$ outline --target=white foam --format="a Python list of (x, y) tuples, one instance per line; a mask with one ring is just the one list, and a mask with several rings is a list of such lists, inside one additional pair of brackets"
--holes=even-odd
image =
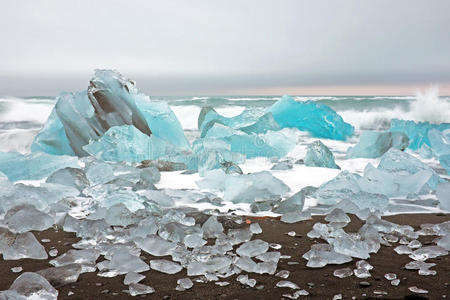
[(13, 122), (26, 121), (39, 123), (44, 124), (50, 114), (54, 104), (53, 100), (49, 99), (31, 99), (9, 98), (0, 99), (0, 105), (4, 106), (4, 110), (0, 111), (0, 120), (3, 122)]
[(424, 92), (418, 92), (416, 96), (416, 100), (411, 105), (410, 114), (414, 120), (419, 121), (426, 121), (437, 124), (446, 122), (450, 122), (450, 103), (447, 99), (439, 98), (439, 91), (437, 86), (435, 86)]

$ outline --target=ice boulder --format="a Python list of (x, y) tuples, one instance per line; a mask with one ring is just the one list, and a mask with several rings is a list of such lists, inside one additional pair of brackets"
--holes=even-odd
[[(36, 273), (30, 272), (25, 272), (15, 279), (8, 291), (0, 293), (0, 299), (33, 299), (52, 300), (56, 300), (58, 297), (58, 291), (42, 276)], [(9, 292), (13, 294), (5, 293)]]
[(271, 112), (274, 118), (281, 128), (292, 127), (304, 131), (308, 131), (312, 136), (322, 138), (328, 138), (338, 140), (344, 140), (353, 134), (354, 130), (353, 126), (345, 122), (339, 114), (326, 105), (311, 101), (299, 102), (288, 96), (283, 96), (280, 100), (267, 109), (267, 112)]
[(386, 132), (368, 131), (364, 131), (361, 135), (358, 144), (353, 147), (350, 147), (347, 152), (347, 157), (352, 158), (375, 158), (379, 157), (393, 147), (400, 150), (404, 150), (408, 147), (409, 141), (408, 137), (405, 133), (401, 132)]
[(430, 142), (428, 136), (429, 130), (434, 129), (441, 131), (445, 130), (450, 129), (450, 123), (434, 124), (427, 122), (415, 122), (410, 120), (406, 120), (392, 119), (389, 131), (394, 132), (404, 132), (408, 136), (410, 141), (409, 148), (413, 150), (418, 150), (424, 143), (430, 146)]
[(8, 230), (4, 228), (0, 228), (0, 251), (3, 255), (3, 260), (16, 260), (25, 258), (38, 259), (47, 259), (48, 256), (44, 248), (35, 237), (33, 233), (29, 232), (24, 233), (20, 234), (15, 234)]
[(227, 201), (231, 201), (235, 203), (250, 203), (260, 199), (268, 199), (272, 197), (281, 196), (289, 191), (289, 187), (280, 180), (275, 177), (268, 171), (256, 172), (254, 173), (241, 175), (237, 174), (227, 174), (220, 170), (212, 170), (214, 171), (207, 172), (204, 179), (196, 182), (200, 189), (207, 189), (218, 190), (224, 193), (223, 199)]
[(404, 152), (394, 148), (391, 148), (382, 156), (379, 164), (378, 169), (387, 171), (395, 175), (414, 174), (418, 172), (423, 170), (431, 172), (432, 176), (430, 178), (427, 183), (429, 187), (433, 190), (435, 190), (438, 183), (443, 181), (438, 174), (430, 167), (418, 159)]
[[(74, 153), (79, 156), (84, 156), (88, 153), (82, 148), (92, 140), (97, 140), (112, 127), (126, 125), (132, 126), (145, 135), (156, 137), (183, 149), (189, 149), (189, 144), (177, 118), (166, 103), (150, 101), (148, 97), (138, 92), (134, 82), (111, 70), (96, 70), (95, 75), (91, 80), (87, 91), (72, 93), (63, 93), (57, 97), (57, 102), (55, 106), (55, 113), (51, 115), (47, 123), (38, 135), (33, 144), (33, 151), (44, 151), (56, 154), (67, 154), (67, 140)], [(60, 143), (52, 142), (56, 137), (60, 138)], [(64, 130), (65, 135), (62, 134), (61, 125)]]
[(318, 140), (308, 145), (308, 149), (303, 163), (307, 166), (316, 167), (324, 167), (329, 168), (340, 169), (340, 167), (336, 165), (333, 154), (321, 141)]
[(35, 180), (45, 178), (55, 171), (62, 168), (71, 167), (75, 168), (78, 167), (78, 158), (73, 156), (59, 155), (52, 155), (40, 152), (25, 155), (15, 152), (0, 152), (0, 172), (4, 173), (8, 177), (10, 181), (25, 180)]

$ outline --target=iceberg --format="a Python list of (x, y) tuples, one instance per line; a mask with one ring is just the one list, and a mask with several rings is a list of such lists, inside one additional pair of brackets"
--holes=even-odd
[[(33, 151), (42, 151), (53, 154), (69, 154), (74, 153), (79, 156), (84, 156), (88, 154), (83, 147), (91, 142), (100, 139), (110, 128), (127, 125), (134, 127), (144, 135), (153, 136), (173, 145), (178, 148), (189, 149), (189, 144), (185, 136), (180, 123), (170, 108), (166, 103), (150, 101), (148, 97), (138, 92), (134, 82), (111, 70), (96, 70), (95, 75), (86, 91), (71, 93), (63, 93), (58, 97), (54, 110), (46, 124), (33, 142)], [(72, 150), (72, 153), (68, 150), (68, 144)]]
[(364, 131), (361, 135), (358, 144), (353, 147), (350, 147), (347, 151), (347, 157), (352, 158), (375, 158), (379, 157), (393, 147), (400, 150), (403, 150), (407, 148), (409, 143), (409, 138), (405, 133), (401, 132), (386, 132), (368, 131)]
[(308, 131), (313, 137), (326, 138), (338, 140), (344, 140), (353, 134), (354, 130), (353, 126), (345, 122), (339, 114), (326, 105), (310, 101), (300, 102), (296, 101), (291, 97), (285, 95), (277, 102), (267, 109), (267, 112), (271, 112), (274, 118), (281, 128), (297, 128), (303, 131)]
[(389, 131), (394, 132), (404, 132), (408, 137), (410, 141), (409, 148), (413, 150), (418, 150), (424, 144), (430, 146), (430, 141), (428, 135), (429, 130), (434, 129), (441, 131), (445, 130), (450, 129), (450, 123), (432, 124), (428, 122), (415, 122), (410, 120), (406, 120), (392, 119), (391, 122)]
[(52, 155), (40, 152), (25, 155), (15, 152), (0, 152), (0, 172), (4, 173), (10, 181), (27, 180), (35, 180), (45, 178), (55, 171), (62, 168), (71, 167), (75, 168), (79, 166), (77, 157), (64, 155)]
[(289, 191), (289, 187), (280, 180), (275, 177), (268, 171), (257, 172), (249, 174), (245, 174), (241, 175), (237, 174), (227, 174), (222, 171), (224, 170), (214, 170), (206, 173), (205, 178), (196, 182), (199, 188), (204, 189), (209, 189), (218, 190), (224, 192), (224, 200), (236, 203), (250, 203), (260, 199), (268, 199), (275, 196), (279, 196), (283, 195)]
[(308, 149), (303, 163), (307, 166), (316, 167), (324, 167), (329, 168), (340, 169), (340, 167), (336, 165), (332, 152), (322, 142), (318, 140), (313, 142), (313, 143), (308, 145)]

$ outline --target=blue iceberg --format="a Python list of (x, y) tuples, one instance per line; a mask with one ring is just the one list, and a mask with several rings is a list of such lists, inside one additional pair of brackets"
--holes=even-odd
[(332, 152), (320, 141), (314, 141), (313, 143), (308, 145), (308, 149), (303, 163), (307, 166), (316, 167), (322, 167), (329, 168), (340, 169), (340, 167), (336, 165)]
[(38, 180), (47, 177), (55, 171), (63, 168), (70, 167), (76, 168), (79, 167), (78, 162), (78, 158), (73, 156), (57, 155), (52, 155), (40, 152), (24, 155), (14, 152), (0, 152), (0, 172), (4, 173), (10, 181), (27, 180)]
[(407, 135), (402, 132), (386, 132), (368, 131), (364, 131), (361, 135), (358, 144), (353, 147), (350, 147), (347, 151), (347, 157), (352, 158), (375, 158), (379, 157), (393, 147), (400, 150), (403, 150), (407, 148), (409, 144), (409, 140)]
[(428, 131), (428, 136), (433, 154), (436, 155), (441, 165), (446, 171), (450, 175), (450, 130), (446, 130), (442, 132), (436, 129), (432, 129)]
[(159, 102), (153, 102), (146, 96), (138, 92), (134, 82), (111, 70), (96, 70), (95, 75), (86, 91), (74, 93), (62, 93), (57, 99), (54, 111), (44, 127), (33, 142), (32, 151), (42, 151), (53, 154), (75, 154), (79, 156), (84, 156), (88, 154), (83, 147), (94, 141), (99, 140), (110, 128), (119, 126), (128, 125), (132, 126), (145, 135), (155, 137), (182, 149), (189, 149), (189, 144), (178, 120), (167, 104)]
[(415, 122), (410, 120), (406, 120), (392, 119), (389, 131), (394, 132), (404, 132), (408, 136), (410, 141), (409, 148), (413, 150), (418, 150), (424, 143), (431, 147), (428, 135), (428, 131), (432, 129), (436, 129), (442, 131), (450, 129), (450, 123), (434, 124), (427, 122)]
[(345, 122), (340, 115), (328, 106), (323, 104), (311, 101), (299, 102), (288, 96), (282, 96), (284, 97), (268, 108), (267, 112), (271, 112), (274, 118), (281, 128), (297, 128), (303, 131), (308, 131), (313, 137), (326, 138), (338, 140), (344, 140), (353, 134), (354, 130), (353, 126)]

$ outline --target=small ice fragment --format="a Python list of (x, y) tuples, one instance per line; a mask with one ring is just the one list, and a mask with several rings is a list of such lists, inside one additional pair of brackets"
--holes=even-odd
[(390, 285), (397, 286), (400, 284), (400, 279), (395, 279), (390, 282), (392, 284)]
[(48, 250), (50, 251), (48, 252), (51, 257), (56, 257), (58, 254), (58, 250), (56, 249), (50, 249), (52, 250)]
[(41, 270), (37, 272), (37, 273), (45, 278), (56, 288), (72, 283), (77, 281), (82, 270), (81, 265), (77, 264), (72, 264), (59, 267), (53, 267)]
[(416, 240), (412, 240), (407, 246), (412, 249), (416, 249), (421, 247), (422, 245), (422, 243), (420, 241)]
[(11, 268), (11, 271), (14, 273), (18, 273), (23, 271), (23, 268), (19, 266), (20, 267), (15, 267)]
[(243, 243), (236, 251), (237, 254), (241, 256), (246, 256), (251, 257), (259, 255), (264, 253), (268, 251), (269, 245), (268, 243), (259, 239), (255, 240)]
[(223, 227), (221, 223), (217, 221), (217, 217), (215, 216), (210, 216), (206, 222), (202, 225), (202, 229), (204, 233), (204, 237), (207, 238), (215, 238), (219, 236), (219, 235), (223, 233)]
[(177, 285), (176, 290), (181, 291), (183, 291), (192, 288), (193, 284), (193, 282), (188, 278), (177, 279)]
[(201, 247), (207, 243), (207, 241), (203, 239), (197, 234), (189, 234), (184, 237), (184, 243), (186, 247), (191, 248)]
[(275, 276), (285, 279), (289, 277), (290, 273), (290, 271), (286, 270), (282, 270), (278, 272), (275, 275)]
[(294, 211), (292, 212), (288, 212), (282, 215), (280, 220), (285, 223), (296, 223), (302, 221), (311, 219), (311, 213), (309, 212), (304, 212)]
[(261, 254), (255, 257), (258, 259), (264, 262), (273, 262), (278, 263), (279, 260), (281, 256), (280, 252), (266, 252), (262, 254)]
[(426, 276), (433, 275), (433, 276), (437, 274), (437, 271), (428, 269), (419, 269), (418, 272), (419, 275)]
[(342, 300), (342, 294), (337, 294), (333, 296), (332, 300)]
[(351, 276), (353, 273), (351, 269), (349, 268), (344, 268), (340, 269), (336, 269), (333, 273), (334, 276), (340, 278), (345, 278)]
[(259, 224), (257, 223), (251, 223), (249, 228), (252, 233), (254, 234), (258, 234), (262, 233), (262, 230)]
[(421, 289), (416, 286), (411, 286), (413, 287), (408, 287), (409, 290), (414, 293), (423, 294), (427, 294), (428, 292), (427, 290)]
[(394, 248), (394, 250), (395, 252), (400, 255), (406, 254), (410, 254), (412, 253), (412, 249), (405, 245), (401, 245)]
[(449, 251), (446, 250), (438, 246), (427, 246), (418, 249), (412, 252), (409, 256), (411, 258), (415, 260), (422, 261), (424, 261), (430, 258), (435, 258), (440, 256), (444, 256), (449, 254)]
[(248, 275), (240, 275), (237, 277), (237, 281), (244, 285), (249, 285), (247, 286), (254, 287), (256, 284), (256, 280), (254, 279), (250, 279), (249, 280)]
[(296, 232), (295, 231), (291, 231), (286, 234), (292, 237), (296, 236)]
[(356, 262), (356, 266), (358, 269), (362, 269), (371, 270), (373, 269), (373, 266), (368, 263), (364, 260), (359, 260), (361, 261)]
[(270, 242), (269, 247), (273, 249), (278, 250), (282, 248), (282, 245), (275, 243), (271, 243)]
[(66, 294), (69, 296), (75, 295), (74, 294), (74, 292), (70, 291)]
[(343, 223), (348, 223), (351, 221), (347, 214), (341, 209), (337, 208), (334, 208), (330, 213), (326, 215), (325, 220), (326, 221), (332, 223), (330, 222)]
[(359, 278), (361, 278), (363, 279), (371, 277), (371, 275), (367, 269), (361, 268), (356, 268), (358, 269), (354, 269), (354, 272), (353, 270), (355, 276)]
[(130, 272), (128, 273), (127, 273), (124, 279), (124, 284), (127, 285), (140, 282), (142, 280), (146, 277), (145, 276), (137, 273), (135, 272)]
[(225, 286), (229, 285), (231, 283), (224, 281), (216, 281), (215, 284), (222, 287)]
[(300, 289), (300, 287), (296, 284), (290, 281), (279, 281), (276, 285), (276, 287), (284, 288), (283, 287), (294, 289)]
[(183, 267), (177, 263), (170, 261), (162, 259), (158, 260), (150, 260), (150, 268), (157, 271), (168, 274), (175, 274), (181, 271)]
[(378, 290), (374, 290), (373, 293), (377, 295), (387, 295), (388, 293), (386, 291)]
[(317, 140), (307, 146), (307, 152), (304, 161), (305, 166), (316, 167), (322, 167), (327, 168), (340, 169), (340, 167), (336, 165), (333, 153), (329, 149), (328, 147), (323, 144), (320, 140)]
[(391, 281), (397, 279), (397, 275), (394, 273), (386, 273), (384, 276), (387, 280)]
[(45, 239), (41, 239), (42, 244), (43, 243), (48, 243), (52, 241), (49, 239), (43, 238)]
[(135, 296), (139, 295), (150, 294), (155, 292), (154, 288), (151, 287), (143, 284), (135, 283), (133, 283), (129, 285), (129, 291), (131, 296)]
[(290, 294), (284, 294), (281, 296), (291, 299), (297, 299), (301, 296), (305, 296), (310, 295), (308, 294), (310, 293), (305, 290), (297, 290), (299, 291), (295, 291), (292, 295)]
[[(29, 272), (25, 272), (15, 279), (9, 289), (11, 291), (13, 291), (23, 296), (27, 299), (37, 299), (56, 300), (58, 296), (58, 291), (42, 276), (36, 273)], [(22, 297), (18, 297), (17, 299), (22, 299)]]

